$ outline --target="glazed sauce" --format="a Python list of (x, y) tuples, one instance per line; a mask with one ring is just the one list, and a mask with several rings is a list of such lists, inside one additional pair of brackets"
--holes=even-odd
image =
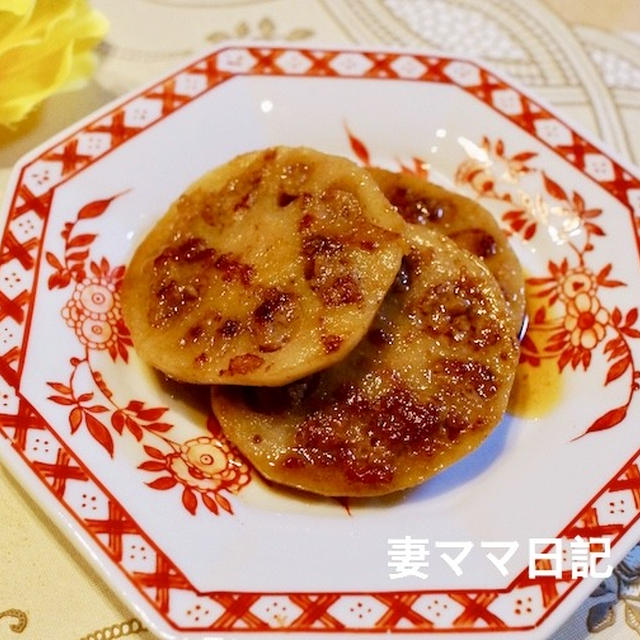
[(507, 410), (512, 415), (524, 418), (540, 418), (550, 413), (558, 403), (561, 397), (562, 383), (562, 378), (555, 360), (542, 360), (539, 366), (534, 367), (527, 363), (520, 363), (517, 369), (514, 383)]
[[(538, 367), (522, 361), (517, 367), (514, 384), (507, 409), (509, 414), (523, 418), (538, 418), (548, 415), (559, 403), (562, 393), (562, 379), (556, 360), (542, 358)], [(533, 313), (533, 296), (529, 288), (525, 286), (526, 312), (530, 318)], [(530, 275), (525, 273), (525, 278)]]

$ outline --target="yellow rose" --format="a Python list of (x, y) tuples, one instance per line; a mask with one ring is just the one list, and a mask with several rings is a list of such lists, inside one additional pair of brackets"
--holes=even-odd
[(86, 0), (0, 0), (0, 124), (9, 126), (18, 122), (37, 104), (60, 88), (76, 85), (92, 72), (94, 64), (92, 49), (105, 33), (108, 25), (106, 19), (98, 12), (90, 8)]

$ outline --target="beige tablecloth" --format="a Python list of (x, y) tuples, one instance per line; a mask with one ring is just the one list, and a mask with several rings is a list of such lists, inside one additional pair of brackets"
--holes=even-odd
[[(85, 88), (53, 97), (14, 132), (0, 131), (0, 193), (12, 166), (23, 153), (106, 102), (152, 78), (209, 45), (226, 38), (295, 40), (308, 42), (401, 45), (430, 48), (477, 56), (508, 72), (636, 164), (640, 159), (640, 6), (636, 0), (354, 0), (92, 0), (111, 22), (111, 29), (99, 50), (99, 69)], [(114, 596), (6, 472), (0, 469), (0, 639), (43, 640), (94, 640), (121, 637), (151, 639), (151, 635)], [(635, 550), (553, 639), (564, 640), (592, 637), (604, 640), (640, 637), (640, 551)]]

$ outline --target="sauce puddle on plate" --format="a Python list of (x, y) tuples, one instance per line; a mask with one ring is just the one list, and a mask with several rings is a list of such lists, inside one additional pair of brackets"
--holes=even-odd
[[(562, 394), (562, 376), (559, 370), (556, 358), (545, 358), (543, 355), (535, 366), (528, 362), (520, 362), (517, 368), (514, 383), (507, 408), (507, 412), (514, 416), (524, 418), (540, 418), (550, 413), (559, 402)], [(528, 285), (525, 286), (526, 310), (527, 318), (532, 318), (534, 313), (533, 300), (534, 296)], [(533, 338), (529, 332), (529, 337)]]
[(516, 375), (507, 410), (512, 415), (524, 418), (538, 418), (548, 414), (558, 403), (561, 396), (562, 380), (556, 361), (542, 359), (539, 366), (533, 366), (528, 363), (520, 363), (517, 368)]

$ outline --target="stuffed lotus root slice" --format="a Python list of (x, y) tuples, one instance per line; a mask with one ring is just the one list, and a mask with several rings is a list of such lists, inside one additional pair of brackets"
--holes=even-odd
[(257, 469), (270, 480), (324, 495), (345, 496), (374, 496), (415, 486), (477, 446), (499, 422), (505, 411), (518, 359), (518, 342), (510, 329), (511, 321), (505, 299), (493, 277), (481, 262), (437, 232), (421, 227), (407, 227), (406, 236), (410, 249), (365, 338), (343, 361), (323, 371), (280, 388), (218, 386), (211, 389), (212, 408), (225, 433)]
[(497, 280), (508, 303), (516, 333), (520, 331), (523, 322), (525, 310), (524, 282), (521, 267), (503, 232), (491, 214), (476, 202), (412, 175), (392, 172), (372, 167), (369, 171), (389, 200), (407, 222), (430, 227), (448, 236), (459, 246), (467, 250), (482, 260)]
[(139, 246), (126, 272), (122, 293), (123, 312), (139, 356), (168, 376), (185, 382), (263, 385), (281, 385), (328, 366), (344, 357), (360, 341), (398, 270), (404, 249), (401, 233), (404, 223), (366, 172), (347, 160), (304, 148), (279, 147), (240, 156), (202, 177), (185, 191)]

